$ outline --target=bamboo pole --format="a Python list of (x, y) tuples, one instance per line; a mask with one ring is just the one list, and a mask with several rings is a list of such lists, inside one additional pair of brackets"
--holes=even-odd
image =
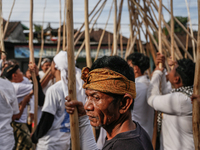
[(63, 13), (64, 11), (64, 15), (63, 28), (63, 38), (62, 49), (65, 50), (66, 44), (66, 1), (63, 3), (65, 3), (64, 5), (64, 9)]
[[(73, 0), (66, 0), (67, 6), (67, 41), (68, 59), (68, 78), (69, 78), (68, 82), (68, 86), (69, 96), (71, 99), (72, 100), (77, 100), (76, 95), (76, 82), (75, 69), (74, 50), (74, 39), (73, 34), (74, 36), (73, 21)], [(80, 142), (79, 133), (79, 129), (78, 112), (76, 107), (75, 110), (73, 114), (70, 114), (70, 122), (71, 140), (72, 150), (80, 150)]]
[(112, 2), (110, 9), (106, 23), (104, 29), (100, 38), (99, 43), (97, 49), (97, 53), (94, 61), (96, 61), (98, 57), (98, 55), (101, 45), (105, 32), (107, 26), (110, 16), (112, 10), (112, 6), (113, 4)]
[[(188, 47), (189, 37), (187, 33), (186, 38), (186, 51), (188, 51)], [(185, 58), (187, 58), (187, 53), (185, 53)], [(187, 25), (187, 29), (189, 32), (189, 27)]]
[(114, 0), (114, 9), (115, 7), (114, 11), (115, 9), (114, 14), (114, 21), (113, 26), (114, 24), (113, 31), (114, 29), (113, 34), (113, 55), (117, 55), (117, 0)]
[[(106, 3), (104, 3), (103, 7), (101, 7), (101, 10), (97, 17), (95, 20), (91, 28), (90, 28), (90, 31), (89, 31), (90, 34), (92, 32), (93, 28), (96, 23), (96, 21), (97, 21), (101, 14), (105, 6)], [(85, 40), (82, 43), (81, 47), (79, 49), (75, 57), (75, 60), (77, 60), (77, 59), (83, 47), (84, 47), (85, 44)], [(106, 1), (105, 1), (106, 2)]]
[[(197, 45), (197, 41), (189, 32), (188, 30), (187, 32), (187, 30), (179, 20), (175, 17), (174, 16), (174, 20), (182, 27), (182, 29), (190, 36), (191, 40), (192, 38)], [(167, 6), (162, 5), (164, 9), (165, 8), (167, 10), (170, 15), (172, 13), (165, 7)]]
[(120, 44), (121, 54), (121, 58), (123, 58), (123, 37), (121, 32), (120, 37)]
[[(192, 112), (193, 118), (193, 136), (194, 140), (195, 150), (200, 150), (200, 105), (198, 103), (197, 99), (194, 99), (193, 102), (193, 114)], [(197, 41), (198, 39), (197, 50), (197, 59), (195, 69), (195, 73), (194, 84), (193, 93), (199, 95), (200, 93), (200, 85), (199, 87), (200, 83), (200, 1), (198, 0), (198, 34)]]
[(129, 15), (130, 27), (130, 41), (132, 41), (133, 37), (133, 30), (132, 17), (131, 6), (130, 5), (131, 1), (129, 0), (127, 0), (128, 4)]
[[(191, 20), (190, 16), (190, 12), (189, 7), (187, 1), (188, 0), (185, 0), (188, 13), (188, 19), (190, 24), (190, 28), (191, 36), (194, 37), (193, 32)], [(192, 40), (193, 54), (193, 58), (194, 62), (196, 62), (196, 58), (195, 45), (193, 38)]]
[(38, 70), (40, 67), (42, 58), (44, 46), (44, 32), (43, 28), (44, 24), (44, 19), (46, 4), (46, 0), (45, 1), (45, 5), (43, 9), (43, 19), (42, 24), (41, 37), (41, 45), (40, 56), (38, 64)]
[(9, 22), (12, 12), (13, 9), (15, 4), (15, 0), (13, 0), (13, 2), (10, 12), (7, 22), (6, 22), (3, 34), (3, 37), (2, 38), (4, 39), (7, 29)]
[(1, 44), (0, 42), (1, 46), (1, 51), (3, 52), (2, 55), (5, 55), (4, 40), (3, 35), (3, 23), (2, 10), (2, 0), (0, 0), (0, 34), (1, 32), (0, 36), (0, 40)]
[(175, 59), (174, 48), (174, 25), (173, 12), (173, 0), (171, 0), (171, 51), (172, 61), (176, 60)]
[(85, 5), (85, 45), (86, 55), (86, 59), (87, 67), (91, 67), (92, 63), (90, 51), (90, 40), (89, 31), (88, 16), (88, 0), (83, 1), (86, 3), (84, 3)]
[[(162, 0), (160, 0), (159, 3), (159, 12), (158, 10), (159, 16), (159, 25), (158, 23), (159, 29), (158, 35), (159, 47), (159, 51), (162, 55), (163, 51), (162, 53), (162, 30), (161, 21), (162, 7)], [(160, 62), (159, 67), (160, 68), (162, 68), (163, 63), (162, 65)]]
[(59, 8), (60, 18), (59, 22), (58, 35), (57, 49), (56, 53), (58, 53), (60, 49), (61, 37), (61, 19), (62, 21), (61, 12), (61, 0), (59, 0)]
[[(33, 0), (30, 0), (30, 14), (29, 27), (30, 25), (29, 30), (29, 43), (30, 55), (29, 62), (33, 64), (35, 63), (34, 56), (33, 40)], [(34, 102), (34, 128), (32, 132), (34, 132), (36, 128), (37, 124), (37, 116), (38, 100), (38, 85), (35, 72), (32, 72), (32, 77), (34, 88), (34, 99), (35, 97)]]
[(122, 10), (123, 4), (123, 0), (121, 0), (121, 2), (119, 8), (118, 17), (117, 22), (117, 35), (120, 35), (118, 33), (119, 33), (121, 26), (120, 28), (121, 18)]

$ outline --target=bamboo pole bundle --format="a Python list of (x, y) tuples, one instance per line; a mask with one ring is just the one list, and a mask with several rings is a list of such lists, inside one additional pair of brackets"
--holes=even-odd
[[(96, 15), (97, 13), (98, 15), (98, 13), (102, 8), (105, 4), (107, 0), (105, 0), (98, 10), (96, 12), (92, 17), (89, 22), (90, 24), (91, 22)], [(86, 22), (84, 22), (77, 32), (74, 34), (74, 39), (76, 39), (76, 38), (80, 32), (83, 27), (84, 27), (85, 23)], [(90, 16), (94, 11), (98, 5), (101, 0), (99, 0), (99, 1), (93, 9), (89, 15)]]
[(61, 37), (61, 19), (62, 21), (61, 12), (61, 0), (59, 0), (59, 8), (60, 18), (59, 22), (58, 35), (57, 49), (56, 53), (58, 53), (60, 49)]
[(12, 12), (13, 9), (15, 4), (15, 0), (13, 0), (13, 2), (10, 12), (7, 22), (6, 22), (3, 34), (3, 37), (2, 38), (4, 39), (7, 29), (9, 22)]
[[(69, 77), (68, 84), (69, 96), (71, 99), (72, 100), (77, 100), (76, 95), (76, 86), (75, 69), (74, 50), (74, 39), (73, 34), (74, 36), (73, 21), (73, 0), (66, 0), (67, 6), (67, 41), (68, 59), (68, 79)], [(70, 122), (71, 140), (72, 150), (80, 150), (80, 145), (79, 130), (78, 113), (76, 107), (75, 110), (73, 114), (70, 114)]]
[[(106, 3), (104, 3), (103, 7), (101, 7), (101, 10), (98, 15), (97, 18), (95, 20), (91, 28), (90, 28), (90, 31), (89, 31), (90, 34), (92, 32), (93, 28), (96, 23), (96, 21), (98, 20), (99, 17), (99, 18), (105, 6)], [(75, 57), (75, 60), (77, 60), (77, 59), (82, 49), (82, 50), (85, 44), (85, 40), (82, 43), (81, 47), (79, 49)], [(106, 1), (105, 1), (106, 2)]]
[[(191, 36), (194, 38), (192, 26), (190, 15), (190, 12), (189, 7), (187, 1), (188, 0), (185, 0), (188, 13), (188, 19), (190, 24), (190, 28)], [(193, 58), (194, 62), (196, 62), (196, 58), (195, 45), (193, 38), (192, 40), (193, 54)]]
[(86, 59), (87, 67), (89, 67), (90, 68), (92, 64), (91, 56), (90, 51), (90, 40), (89, 31), (88, 16), (88, 0), (83, 1), (86, 3), (84, 3), (85, 5), (85, 10), (84, 8), (85, 12), (85, 45), (86, 55)]
[[(187, 30), (179, 20), (175, 17), (173, 17), (174, 19), (182, 28), (182, 29), (190, 36), (191, 40), (192, 38), (197, 45), (197, 41), (189, 32), (188, 30), (187, 32)], [(164, 9), (165, 8), (168, 12), (170, 14), (172, 13), (165, 7), (167, 6), (162, 5)], [(154, 5), (155, 4), (155, 0), (154, 1), (154, 3), (151, 3)]]
[[(30, 25), (29, 29), (30, 27), (29, 31), (30, 29), (29, 34), (29, 43), (30, 55), (29, 62), (33, 64), (35, 63), (34, 56), (33, 40), (33, 0), (30, 0), (30, 14), (29, 27)], [(36, 128), (37, 124), (37, 117), (38, 101), (38, 85), (35, 72), (32, 72), (32, 77), (34, 88), (34, 99), (35, 97), (34, 102), (34, 128), (32, 132), (34, 132)]]
[(101, 45), (105, 32), (107, 26), (110, 16), (112, 10), (112, 6), (113, 4), (112, 2), (110, 9), (106, 23), (103, 31), (101, 35), (97, 49), (97, 53), (94, 61), (96, 61), (98, 57), (98, 55)]
[[(193, 114), (192, 112), (193, 118), (193, 136), (194, 140), (195, 150), (200, 150), (200, 105), (199, 105), (197, 100), (195, 98), (193, 101)], [(199, 96), (200, 92), (200, 85), (199, 87), (200, 83), (200, 1), (198, 0), (198, 34), (197, 41), (198, 39), (197, 50), (197, 59), (195, 68), (195, 72), (194, 85), (193, 92), (194, 94), (198, 94)]]
[(114, 9), (115, 7), (114, 11), (115, 9), (114, 14), (114, 21), (113, 26), (114, 24), (113, 31), (114, 29), (113, 34), (113, 55), (117, 55), (117, 0), (114, 0)]
[(45, 1), (45, 5), (43, 9), (43, 19), (42, 23), (41, 36), (41, 45), (40, 56), (38, 64), (38, 70), (40, 67), (42, 58), (44, 46), (44, 32), (43, 28), (44, 24), (44, 19), (46, 4), (46, 0)]

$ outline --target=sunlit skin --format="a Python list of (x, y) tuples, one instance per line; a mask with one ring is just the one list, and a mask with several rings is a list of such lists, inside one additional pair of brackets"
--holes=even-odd
[(29, 70), (27, 70), (26, 73), (26, 77), (29, 79), (31, 79), (31, 74)]
[(133, 101), (132, 97), (128, 94), (125, 94), (122, 100), (117, 102), (118, 103), (113, 103), (113, 97), (110, 96), (104, 93), (94, 90), (86, 89), (86, 92), (87, 100), (85, 104), (84, 108), (86, 111), (86, 113), (89, 117), (90, 122), (92, 126), (97, 127), (102, 126), (107, 132), (107, 136), (108, 140), (111, 139), (118, 134), (124, 132), (128, 131), (133, 130), (137, 127), (136, 126), (134, 122), (132, 122), (131, 116), (131, 112), (129, 108)]
[(41, 67), (41, 68), (43, 71), (45, 73), (51, 65), (51, 63), (49, 62), (44, 63)]

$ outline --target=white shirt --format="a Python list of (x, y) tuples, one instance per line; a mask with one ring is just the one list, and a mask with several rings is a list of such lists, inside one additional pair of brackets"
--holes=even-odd
[[(21, 82), (20, 83), (16, 83), (12, 82), (13, 86), (14, 86), (15, 92), (17, 96), (18, 103), (19, 103), (23, 100), (26, 95), (27, 95), (31, 92), (33, 85), (31, 84), (25, 84)], [(22, 114), (19, 120), (15, 120), (15, 122), (23, 123), (27, 123), (27, 116), (28, 118), (27, 109), (27, 105), (24, 109)], [(34, 113), (34, 109), (33, 108), (34, 108), (33, 104), (34, 106), (34, 96), (32, 96), (32, 98), (30, 100), (31, 104), (32, 102), (31, 106), (33, 107), (31, 110), (30, 109), (30, 113)]]
[(151, 105), (155, 110), (163, 112), (162, 124), (161, 135), (161, 149), (168, 150), (193, 150), (194, 148), (193, 134), (192, 123), (192, 108), (191, 99), (186, 95), (180, 92), (171, 93), (163, 95), (162, 96), (159, 89), (160, 81), (161, 83), (162, 89), (162, 93), (167, 93), (166, 87), (167, 89), (166, 79), (164, 73), (158, 70), (156, 70), (153, 74), (149, 87), (148, 92), (149, 99), (148, 100), (149, 105)]
[(10, 81), (5, 80), (1, 78), (0, 79), (0, 149), (3, 150), (12, 150), (12, 149), (14, 146), (15, 142), (14, 140), (13, 129), (10, 124), (12, 120), (12, 116), (19, 113), (19, 108), (17, 98), (16, 99), (16, 94), (13, 92), (14, 90), (13, 86)]
[[(37, 150), (66, 150), (70, 148), (70, 136), (71, 138), (70, 131), (70, 121), (69, 114), (66, 112), (65, 107), (65, 98), (62, 86), (62, 83), (63, 82), (59, 81), (55, 83), (55, 84), (48, 88), (43, 108), (42, 107), (42, 112), (46, 112), (50, 113), (54, 116), (54, 120), (52, 126), (45, 136), (39, 139), (37, 146)], [(81, 123), (79, 123), (80, 131), (80, 137), (82, 140), (81, 139), (82, 149), (88, 150), (88, 144), (84, 141), (89, 141), (89, 147), (93, 147), (90, 149), (96, 149), (96, 144), (92, 133), (92, 129), (89, 122), (87, 115), (82, 121), (80, 118)], [(77, 100), (82, 102), (85, 103), (85, 93), (80, 91), (84, 91), (83, 87), (82, 90), (77, 92)]]
[(137, 82), (144, 83), (148, 88), (150, 81), (147, 76), (148, 75), (144, 75), (140, 76), (136, 78), (135, 77), (135, 82)]
[(136, 81), (136, 97), (134, 101), (134, 106), (132, 112), (132, 120), (133, 120), (139, 123), (144, 129), (148, 134), (151, 139), (152, 139), (153, 133), (154, 114), (154, 110), (149, 104), (148, 106), (147, 99), (147, 94), (148, 86), (146, 84), (139, 82)]

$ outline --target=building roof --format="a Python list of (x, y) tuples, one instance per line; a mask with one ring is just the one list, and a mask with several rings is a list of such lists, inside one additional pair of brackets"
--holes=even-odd
[[(21, 23), (19, 22), (9, 22), (8, 25), (4, 38), (5, 39), (9, 37), (9, 36), (15, 29), (18, 25), (19, 24)], [(7, 21), (5, 20), (3, 20), (3, 29), (4, 29)]]

